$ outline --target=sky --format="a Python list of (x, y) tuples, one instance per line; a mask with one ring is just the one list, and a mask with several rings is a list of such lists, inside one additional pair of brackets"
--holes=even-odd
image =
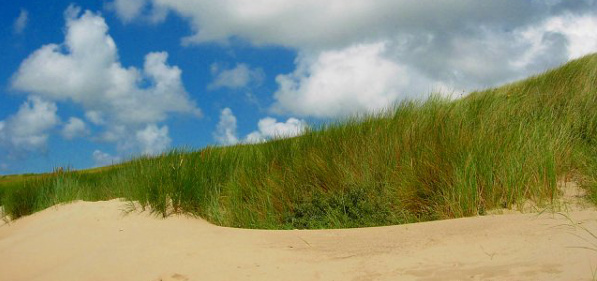
[(473, 0), (418, 1), (396, 0), (253, 0), (147, 0), (61, 1), (24, 0), (0, 2), (0, 174), (39, 173), (62, 167), (81, 169), (109, 165), (141, 155), (156, 155), (173, 148), (199, 149), (204, 147), (262, 142), (273, 137), (299, 136), (307, 127), (363, 113), (379, 111), (407, 99), (423, 100), (431, 94), (459, 97), (472, 91), (496, 86), (542, 72), (597, 50), (597, 3), (592, 0), (565, 1)]

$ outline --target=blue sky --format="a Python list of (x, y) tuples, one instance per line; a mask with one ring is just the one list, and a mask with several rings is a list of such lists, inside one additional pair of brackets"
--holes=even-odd
[(3, 64), (0, 70), (0, 174), (43, 172), (59, 166), (68, 166), (78, 169), (104, 165), (142, 154), (154, 155), (175, 147), (201, 148), (205, 146), (257, 142), (276, 136), (293, 136), (301, 133), (307, 124), (315, 124), (364, 112), (379, 110), (405, 99), (423, 99), (431, 93), (454, 96), (526, 77), (597, 50), (597, 4), (593, 1), (409, 1), (393, 0), (357, 1), (273, 0), (253, 1), (233, 0), (217, 1), (195, 0), (111, 0), (105, 1), (4, 1), (0, 4), (0, 58)]

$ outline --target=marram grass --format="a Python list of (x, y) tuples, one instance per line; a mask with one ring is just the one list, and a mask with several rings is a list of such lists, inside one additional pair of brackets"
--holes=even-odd
[(60, 171), (50, 174), (0, 180), (0, 197), (5, 213), (13, 218), (24, 216), (58, 203), (76, 200), (103, 200), (123, 197), (140, 203), (143, 208), (164, 216), (174, 213), (186, 213), (198, 216), (218, 225), (251, 228), (283, 229), (294, 228), (340, 228), (387, 225), (484, 214), (488, 209), (507, 208), (529, 199), (540, 204), (550, 204), (560, 195), (556, 183), (563, 178), (575, 180), (587, 189), (591, 201), (597, 204), (597, 55), (590, 55), (537, 76), (501, 87), (471, 94), (457, 101), (435, 96), (423, 102), (407, 101), (384, 113), (339, 122), (309, 130), (300, 137), (274, 140), (261, 144), (206, 148), (199, 151), (175, 150), (157, 157), (141, 157), (111, 168), (94, 171)]

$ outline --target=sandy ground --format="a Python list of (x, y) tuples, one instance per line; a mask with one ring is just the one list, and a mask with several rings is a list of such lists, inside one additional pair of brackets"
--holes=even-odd
[(82, 202), (54, 207), (28, 217), (0, 226), (0, 280), (141, 280), (145, 281), (160, 280), (568, 280), (597, 280), (597, 250), (590, 250), (582, 247), (597, 247), (597, 238), (590, 236), (582, 227), (597, 234), (597, 211), (591, 207), (579, 207), (569, 208), (561, 213), (547, 212), (540, 214), (504, 214), (397, 226), (340, 230), (300, 230), (278, 231), (250, 230), (218, 227), (198, 219), (184, 217), (156, 218), (144, 213), (122, 214), (127, 203), (114, 200), (105, 202)]

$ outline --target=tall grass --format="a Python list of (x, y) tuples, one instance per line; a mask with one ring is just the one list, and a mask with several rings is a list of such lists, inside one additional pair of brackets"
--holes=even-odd
[(329, 124), (318, 128), (312, 128), (300, 137), (273, 140), (262, 144), (206, 148), (199, 151), (175, 150), (158, 157), (140, 157), (115, 168), (93, 173), (71, 172), (0, 184), (0, 195), (6, 213), (14, 217), (26, 215), (57, 203), (78, 199), (97, 200), (121, 197), (137, 201), (145, 208), (163, 216), (173, 213), (188, 213), (202, 217), (218, 225), (252, 228), (337, 228), (386, 225), (484, 214), (489, 209), (507, 207), (530, 199), (541, 204), (549, 204), (558, 197), (557, 180), (563, 177), (573, 177), (588, 190), (592, 201), (597, 202), (597, 55), (590, 55), (538, 76), (498, 88), (473, 93), (463, 99), (453, 100), (436, 96), (423, 102), (407, 101), (398, 104), (391, 111)]

